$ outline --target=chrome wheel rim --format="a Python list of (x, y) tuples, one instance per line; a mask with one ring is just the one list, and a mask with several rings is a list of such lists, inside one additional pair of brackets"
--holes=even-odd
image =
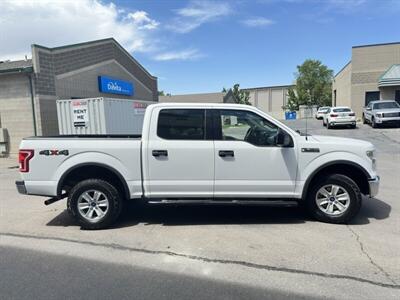
[(347, 191), (342, 187), (338, 185), (329, 184), (324, 186), (320, 188), (316, 194), (315, 200), (318, 207), (322, 212), (328, 215), (334, 215), (334, 216), (343, 214), (348, 208), (350, 204), (350, 197)]
[(108, 211), (109, 207), (109, 202), (107, 196), (103, 192), (96, 190), (89, 190), (82, 193), (78, 199), (77, 207), (80, 214), (84, 219), (92, 223), (95, 223), (101, 220), (105, 216)]

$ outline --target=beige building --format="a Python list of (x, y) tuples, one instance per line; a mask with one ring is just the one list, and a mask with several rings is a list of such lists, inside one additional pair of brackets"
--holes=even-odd
[[(288, 89), (294, 86), (291, 85), (286, 85), (282, 86), (274, 86), (250, 88), (241, 89), (249, 92), (250, 100), (252, 105), (280, 119), (284, 119), (284, 111), (281, 106), (286, 105), (288, 96)], [(185, 94), (181, 95), (165, 96), (159, 96), (159, 102), (176, 102), (180, 103), (184, 102), (207, 103), (234, 103), (234, 102), (231, 92), (226, 93), (220, 92), (215, 93)]]
[(396, 43), (392, 43), (358, 46), (353, 47), (351, 61), (347, 64), (338, 72), (334, 78), (332, 89), (333, 95), (333, 106), (338, 105), (349, 106), (356, 112), (357, 116), (361, 116), (363, 107), (371, 101), (376, 100), (397, 100), (400, 104), (400, 42)]

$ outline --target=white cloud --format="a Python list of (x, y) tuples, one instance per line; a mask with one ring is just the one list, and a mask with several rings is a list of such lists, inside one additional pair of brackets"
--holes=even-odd
[(155, 56), (154, 59), (158, 61), (162, 61), (181, 60), (191, 60), (199, 58), (203, 56), (197, 49), (185, 49), (187, 50), (175, 51), (161, 53)]
[(83, 0), (77, 1), (61, 0), (57, 1), (51, 0), (1, 0), (0, 29), (0, 59), (22, 59), (25, 54), (30, 54), (30, 44), (35, 43), (50, 47), (104, 38), (113, 37), (129, 51), (138, 51), (145, 52), (154, 51), (157, 41), (153, 33), (160, 23), (150, 18), (146, 11), (128, 11), (121, 9), (112, 3), (106, 4), (97, 0)]
[(263, 27), (268, 26), (274, 24), (274, 21), (271, 21), (273, 20), (262, 17), (252, 17), (254, 18), (249, 18), (241, 21), (243, 24), (249, 27)]
[(155, 29), (159, 26), (159, 22), (156, 21), (148, 17), (148, 13), (144, 11), (136, 11), (136, 12), (128, 14), (128, 18), (132, 19), (134, 24), (138, 26), (141, 29), (148, 29), (150, 30)]
[(232, 9), (229, 3), (223, 2), (199, 1), (191, 1), (188, 6), (182, 8), (175, 11), (177, 16), (168, 27), (170, 29), (176, 32), (181, 33), (187, 33), (197, 28), (203, 24), (209, 22), (215, 21), (219, 19), (232, 13)]

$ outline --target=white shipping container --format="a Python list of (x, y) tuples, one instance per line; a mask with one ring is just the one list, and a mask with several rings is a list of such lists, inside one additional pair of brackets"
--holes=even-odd
[(72, 99), (62, 100), (57, 100), (57, 111), (59, 130), (59, 135), (88, 134), (141, 134), (142, 130), (144, 114), (146, 107), (154, 102), (138, 100), (133, 100), (117, 99), (100, 97), (98, 98)]

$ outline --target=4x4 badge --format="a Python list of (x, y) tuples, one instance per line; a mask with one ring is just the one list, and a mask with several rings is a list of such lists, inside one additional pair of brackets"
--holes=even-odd
[(38, 153), (41, 155), (50, 156), (54, 156), (63, 155), (67, 156), (69, 155), (69, 151), (67, 150), (43, 150)]

